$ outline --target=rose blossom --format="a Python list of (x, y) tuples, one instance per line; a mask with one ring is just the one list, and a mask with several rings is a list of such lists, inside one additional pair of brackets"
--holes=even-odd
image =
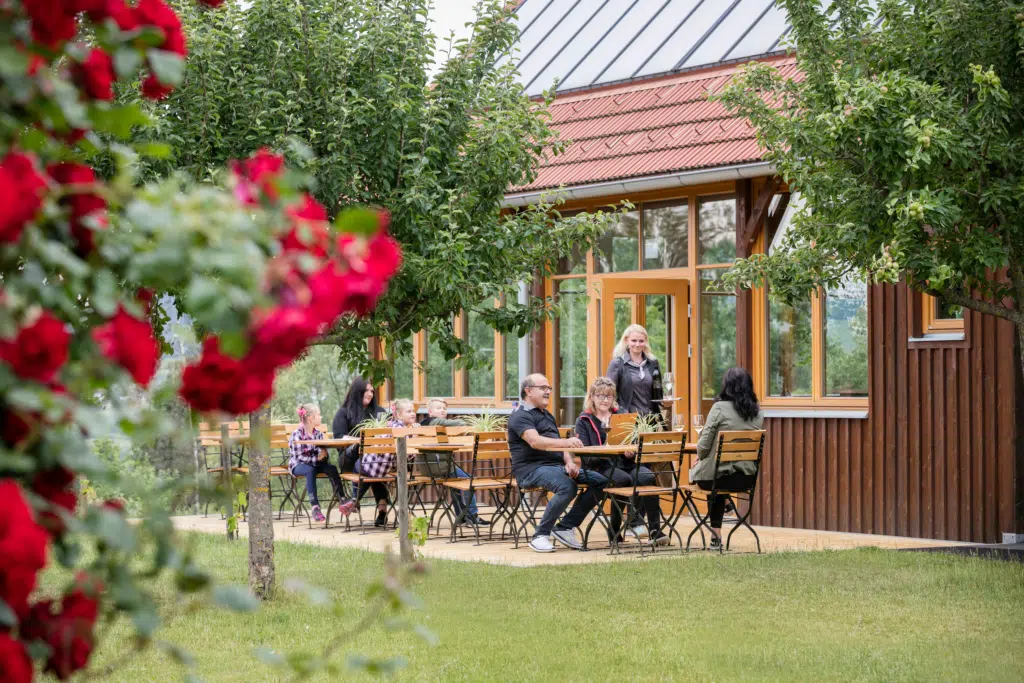
[(8, 363), (16, 374), (23, 378), (49, 383), (67, 359), (70, 336), (63, 323), (48, 311), (44, 311), (32, 325), (21, 328), (14, 340), (0, 340), (0, 358)]
[(47, 184), (45, 177), (39, 173), (33, 155), (19, 152), (9, 152), (0, 162), (0, 242), (14, 243), (19, 240), (26, 223), (32, 220), (41, 208), (43, 193)]
[(96, 593), (79, 586), (63, 597), (59, 613), (53, 611), (53, 601), (46, 600), (33, 605), (22, 629), (22, 637), (26, 640), (41, 640), (50, 647), (50, 655), (45, 669), (64, 681), (74, 673), (86, 667), (94, 645), (94, 628), (99, 612)]
[(306, 193), (301, 204), (288, 207), (286, 213), (292, 220), (293, 228), (280, 242), (284, 251), (305, 251), (319, 258), (326, 257), (330, 239), (326, 223), (328, 216), (323, 206)]
[(92, 334), (95, 342), (104, 356), (120, 365), (131, 374), (136, 383), (143, 387), (147, 387), (156, 371), (160, 355), (160, 348), (149, 323), (132, 316), (120, 305), (118, 311), (109, 322), (93, 330)]
[(89, 53), (86, 59), (73, 67), (72, 71), (75, 82), (85, 93), (88, 97), (97, 100), (110, 101), (114, 98), (113, 84), (116, 80), (112, 59), (106, 52), (98, 48), (93, 48)]
[(192, 407), (202, 412), (206, 412), (219, 409), (224, 396), (235, 390), (244, 371), (239, 360), (223, 354), (219, 348), (219, 339), (211, 336), (204, 341), (202, 354), (198, 363), (189, 364), (183, 372), (179, 395)]
[(4, 683), (31, 683), (34, 675), (32, 662), (23, 644), (11, 637), (8, 633), (0, 632), (0, 669), (4, 674)]
[(37, 573), (46, 566), (48, 537), (44, 529), (36, 522), (17, 482), (11, 479), (0, 479), (0, 556), (3, 560), (0, 564), (0, 598), (6, 602), (20, 619), (28, 613), (28, 597), (36, 587)]
[(40, 512), (40, 523), (54, 536), (62, 535), (65, 529), (65, 524), (59, 512), (60, 508), (69, 513), (73, 513), (77, 505), (77, 495), (71, 487), (76, 477), (73, 472), (63, 467), (59, 467), (52, 470), (37, 472), (33, 479), (32, 490), (48, 502), (50, 509)]
[(78, 31), (75, 8), (68, 6), (65, 0), (23, 0), (23, 6), (31, 21), (32, 38), (41, 45), (56, 50), (61, 44), (74, 38)]
[(311, 338), (317, 333), (318, 323), (309, 310), (295, 307), (278, 307), (265, 315), (256, 323), (251, 331), (253, 345), (243, 365), (255, 369), (273, 370), (289, 364), (302, 353)]
[(242, 203), (248, 205), (256, 205), (259, 200), (259, 193), (263, 194), (273, 201), (277, 201), (279, 194), (277, 187), (277, 182), (283, 172), (284, 164), (283, 157), (273, 154), (268, 148), (262, 148), (246, 160), (231, 162), (231, 169), (236, 179), (235, 196)]
[[(93, 230), (86, 223), (86, 217), (94, 216), (94, 222), (105, 225), (105, 218), (95, 217), (96, 214), (105, 210), (107, 205), (105, 200), (97, 194), (85, 191), (78, 191), (62, 198), (59, 204), (70, 208), (69, 223), (72, 235), (77, 243), (76, 250), (83, 255), (91, 253), (94, 248)], [(97, 182), (94, 170), (88, 166), (71, 162), (63, 162), (47, 166), (47, 173), (60, 185), (75, 186), (81, 189), (93, 185)]]

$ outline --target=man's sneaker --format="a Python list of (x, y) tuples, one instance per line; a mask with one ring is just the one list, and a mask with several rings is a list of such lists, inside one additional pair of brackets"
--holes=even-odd
[(490, 523), (486, 520), (478, 516), (468, 516), (460, 522), (460, 525), (465, 526), (489, 526)]
[(321, 510), (319, 506), (314, 506), (312, 509), (312, 516), (314, 521), (318, 523), (322, 522), (326, 519)]
[(557, 528), (553, 530), (552, 535), (558, 542), (570, 548), (582, 551), (583, 545), (578, 539), (574, 529), (559, 529)]
[(355, 502), (351, 498), (340, 503), (338, 509), (342, 516), (347, 517), (351, 514), (355, 506)]
[(653, 545), (661, 547), (670, 545), (671, 541), (670, 535), (655, 529), (649, 536), (649, 542)]
[(631, 528), (632, 533), (638, 538), (641, 538), (648, 535), (648, 530), (646, 525), (641, 523), (636, 525)]
[(551, 541), (550, 537), (542, 535), (534, 537), (530, 542), (529, 545), (534, 551), (544, 553), (554, 552), (555, 548)]
[(713, 536), (710, 541), (709, 549), (713, 551), (722, 551), (722, 542), (720, 537)]

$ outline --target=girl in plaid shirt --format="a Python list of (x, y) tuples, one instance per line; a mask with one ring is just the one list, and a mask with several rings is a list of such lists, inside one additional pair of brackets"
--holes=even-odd
[(326, 449), (314, 444), (302, 444), (298, 441), (323, 440), (326, 436), (315, 426), (321, 422), (320, 408), (313, 404), (303, 404), (298, 407), (297, 412), (302, 424), (289, 436), (289, 447), (290, 455), (288, 467), (294, 477), (305, 477), (307, 494), (312, 508), (312, 515), (315, 522), (323, 522), (325, 518), (321, 510), (317, 494), (316, 478), (320, 474), (325, 474), (331, 483), (340, 502), (339, 509), (342, 515), (348, 516), (354, 507), (354, 501), (344, 498), (342, 485), (337, 468), (329, 462)]

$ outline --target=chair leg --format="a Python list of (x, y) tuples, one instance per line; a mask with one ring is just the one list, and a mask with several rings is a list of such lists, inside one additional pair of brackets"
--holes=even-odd
[[(748, 504), (746, 514), (742, 515), (730, 531), (726, 539), (724, 546), (725, 549), (729, 549), (732, 535), (742, 526), (746, 526), (751, 532), (755, 539), (758, 554), (762, 553), (758, 533), (752, 528), (748, 521), (753, 506)], [(733, 500), (734, 507), (736, 507), (738, 515), (739, 508), (730, 495), (730, 500)]]

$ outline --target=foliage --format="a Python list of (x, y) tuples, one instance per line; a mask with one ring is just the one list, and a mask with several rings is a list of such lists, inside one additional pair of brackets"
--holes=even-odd
[(131, 517), (143, 517), (151, 508), (172, 509), (175, 473), (157, 471), (149, 458), (130, 447), (124, 448), (122, 444), (110, 438), (97, 438), (91, 444), (93, 452), (104, 467), (105, 473), (94, 482), (84, 477), (80, 480), (79, 485), (83, 502), (90, 505), (102, 504), (105, 500), (116, 499), (123, 503), (126, 514)]
[[(182, 87), (150, 111), (158, 125), (138, 132), (138, 141), (169, 140), (176, 144), (171, 156), (146, 162), (150, 173), (164, 176), (180, 169), (196, 180), (208, 179), (230, 159), (247, 155), (261, 145), (288, 150), (288, 159), (316, 179), (315, 195), (333, 215), (354, 203), (384, 206), (391, 212), (391, 234), (402, 244), (405, 264), (374, 312), (363, 319), (346, 318), (321, 340), (340, 346), (344, 364), (376, 379), (392, 375), (391, 362), (367, 359), (367, 339), (384, 340), (391, 356), (411, 356), (410, 334), (424, 329), (443, 357), (469, 367), (489, 363), (452, 329), (453, 315), (468, 310), (499, 331), (521, 337), (551, 312), (550, 303), (536, 298), (524, 307), (517, 304), (517, 286), (602, 232), (609, 215), (599, 212), (555, 220), (549, 204), (502, 214), (501, 201), (508, 188), (528, 182), (546, 145), (561, 149), (547, 123), (546, 102), (530, 102), (515, 77), (513, 61), (499, 58), (511, 50), (518, 34), (505, 1), (483, 1), (470, 38), (454, 43), (450, 59), (428, 83), (435, 37), (426, 28), (427, 0), (375, 2), (231, 0), (216, 14), (181, 6), (191, 51)], [(505, 307), (495, 309), (490, 302), (504, 295)]]
[(648, 413), (650, 414), (638, 415), (638, 416), (629, 435), (624, 443), (631, 444), (639, 443), (640, 436), (644, 434), (659, 432), (663, 431), (664, 427), (663, 419), (659, 413)]
[(949, 302), (1013, 321), (1024, 338), (1024, 105), (1024, 5), (1006, 0), (887, 0), (877, 3), (878, 23), (867, 0), (836, 0), (827, 7), (807, 0), (783, 0), (792, 22), (800, 76), (786, 78), (768, 64), (751, 64), (718, 98), (753, 122), (761, 142), (787, 182), (807, 201), (794, 220), (782, 250), (740, 261), (727, 278), (746, 287), (770, 280), (772, 297), (796, 301), (816, 286), (836, 287), (849, 276), (873, 282), (896, 282), (903, 277), (912, 288), (942, 297)]
[(274, 385), (274, 392), (271, 403), (273, 421), (290, 423), (297, 422), (296, 408), (299, 404), (310, 402), (319, 406), (323, 418), (329, 422), (342, 403), (351, 380), (350, 373), (340, 366), (339, 352), (336, 348), (327, 346), (314, 346), (287, 368), (279, 373)]
[(479, 415), (470, 415), (464, 416), (459, 420), (476, 432), (499, 431), (507, 428), (507, 417), (488, 411), (486, 411)]
[(362, 432), (363, 429), (380, 429), (387, 428), (392, 416), (388, 413), (381, 413), (381, 414), (371, 417), (365, 419), (356, 425), (353, 431), (354, 434), (358, 434)]
[[(158, 578), (174, 583), (181, 608), (191, 610), (211, 601), (232, 608), (250, 608), (250, 597), (213, 581), (175, 541), (172, 524), (160, 500), (192, 485), (189, 478), (157, 478), (147, 490), (125, 488), (124, 463), (101, 442), (98, 457), (88, 442), (102, 433), (107, 415), (136, 446), (163, 449), (175, 426), (156, 401), (148, 406), (118, 388), (130, 381), (146, 389), (156, 375), (161, 346), (152, 328), (165, 314), (151, 303), (155, 292), (173, 291), (206, 336), (200, 360), (185, 367), (179, 393), (193, 410), (246, 412), (269, 398), (275, 371), (299, 355), (314, 336), (342, 315), (370, 311), (401, 259), (395, 243), (384, 233), (382, 213), (353, 207), (328, 224), (325, 211), (301, 191), (302, 176), (286, 169), (282, 159), (263, 150), (232, 166), (228, 190), (171, 177), (144, 185), (135, 173), (141, 155), (164, 155), (166, 145), (124, 142), (133, 128), (149, 122), (140, 105), (115, 103), (113, 89), (139, 79), (144, 97), (160, 100), (180, 81), (186, 48), (178, 17), (162, 0), (48, 3), (23, 0), (6, 3), (0, 17), (0, 340), (0, 600), (0, 670), (11, 683), (30, 681), (39, 667), (63, 680), (88, 666), (101, 622), (131, 621), (136, 648), (158, 644), (154, 635), (161, 622), (151, 585)], [(51, 560), (73, 577), (51, 600), (33, 593), (42, 570)], [(145, 514), (138, 524), (129, 524), (124, 500), (97, 500), (113, 486), (142, 502)], [(110, 162), (105, 177), (94, 172), (101, 156)]]

